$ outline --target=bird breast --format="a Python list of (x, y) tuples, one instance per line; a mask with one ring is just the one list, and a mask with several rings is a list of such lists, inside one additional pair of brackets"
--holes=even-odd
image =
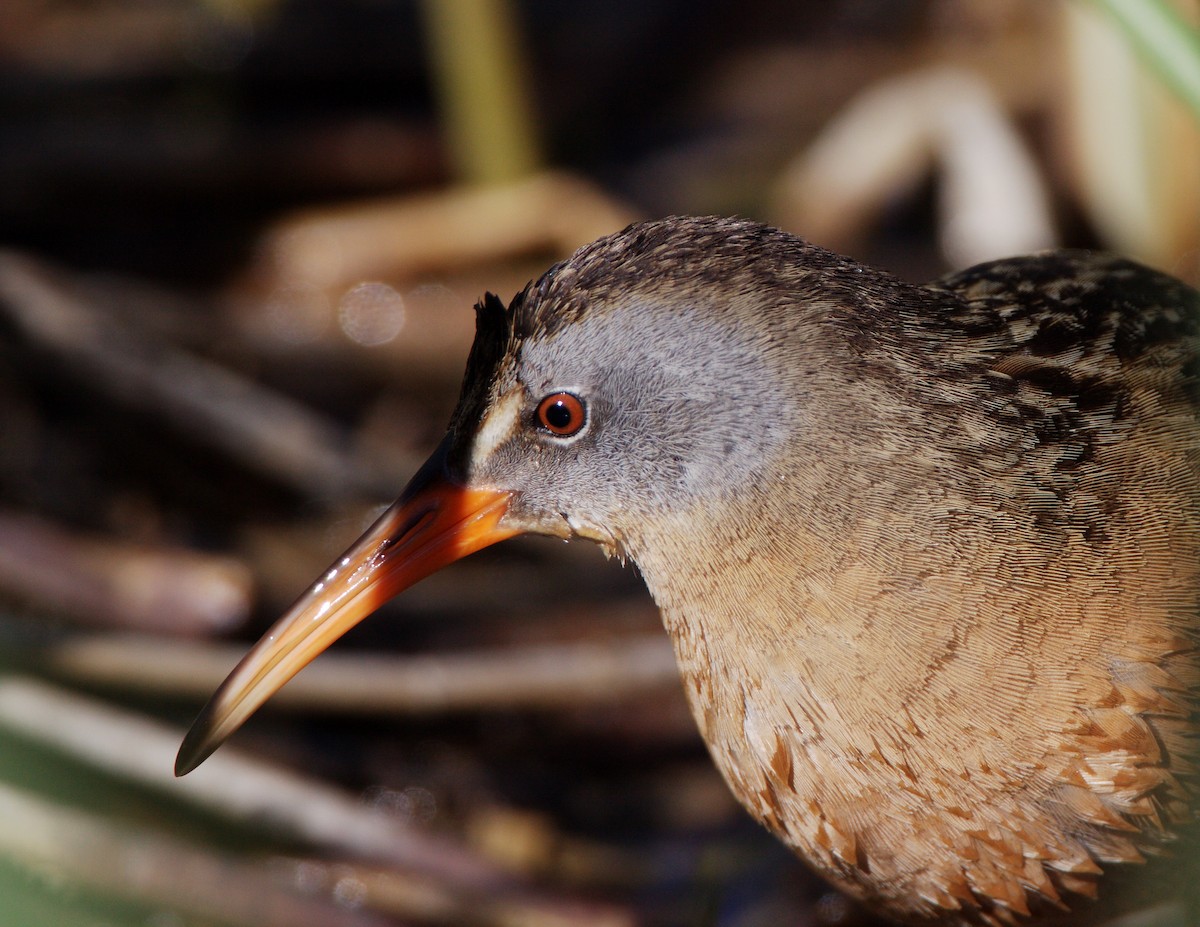
[[(793, 491), (791, 508), (763, 509), (748, 492), (742, 513), (686, 512), (686, 525), (657, 526), (634, 553), (671, 634), (692, 711), (719, 769), (742, 804), (831, 881), (897, 917), (932, 923), (1009, 923), (1025, 914), (1094, 894), (1103, 863), (1138, 861), (1168, 839), (1188, 814), (1193, 743), (1192, 699), (1200, 681), (1193, 631), (1200, 578), (1200, 457), (1194, 421), (1184, 413), (1151, 429), (1131, 428), (1072, 474), (1069, 490), (1045, 504), (1031, 454), (1020, 458), (1025, 469), (947, 484), (936, 465), (909, 456), (893, 473), (862, 473), (843, 462), (803, 478), (820, 492)], [(857, 521), (822, 517), (849, 490)], [(1104, 532), (1085, 528), (1096, 506), (1103, 506)]]

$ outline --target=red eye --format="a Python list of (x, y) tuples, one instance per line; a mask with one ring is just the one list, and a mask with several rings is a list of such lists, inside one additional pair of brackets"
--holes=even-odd
[(586, 412), (583, 402), (576, 396), (567, 392), (558, 392), (547, 396), (540, 401), (536, 411), (538, 425), (556, 436), (568, 437), (578, 433), (586, 422)]

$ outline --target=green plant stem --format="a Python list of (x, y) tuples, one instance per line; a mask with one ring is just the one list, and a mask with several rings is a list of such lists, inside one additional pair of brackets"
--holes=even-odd
[(470, 183), (510, 182), (529, 175), (542, 165), (521, 49), (521, 38), (516, 12), (510, 0), (424, 0), (423, 8), (429, 49), (451, 151), (460, 179)]
[(1106, 11), (1118, 24), (1132, 43), (1159, 75), (1184, 101), (1200, 119), (1200, 33), (1186, 22), (1168, 0), (1093, 0), (1096, 6)]

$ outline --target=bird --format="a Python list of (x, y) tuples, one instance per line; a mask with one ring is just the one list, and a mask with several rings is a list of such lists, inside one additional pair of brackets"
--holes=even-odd
[(991, 261), (918, 286), (749, 219), (678, 216), (640, 223), (584, 246), (505, 302), (490, 293), (480, 299), (461, 394), (444, 439), (395, 502), (246, 655), (198, 717), (179, 750), (176, 774), (191, 771), (317, 653), (399, 591), (450, 562), (519, 533), (588, 539), (636, 566), (660, 610), (691, 711), (717, 768), (741, 804), (830, 883), (895, 923), (927, 925), (1033, 925), (1080, 912), (1122, 872), (1177, 848), (1196, 820), (1200, 742), (1200, 292), (1130, 259), (1086, 251), (1055, 251)]

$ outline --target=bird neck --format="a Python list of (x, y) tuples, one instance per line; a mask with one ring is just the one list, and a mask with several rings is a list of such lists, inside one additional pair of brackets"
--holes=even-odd
[[(776, 671), (796, 673), (798, 653), (819, 665), (839, 667), (828, 681), (840, 688), (850, 669), (857, 678), (890, 648), (865, 601), (872, 593), (857, 563), (897, 562), (896, 544), (870, 515), (871, 508), (840, 507), (829, 495), (791, 493), (786, 505), (754, 490), (714, 502), (711, 512), (701, 507), (652, 525), (645, 536), (632, 540), (628, 548), (661, 610), (684, 672), (726, 669), (733, 678), (752, 679), (774, 675)], [(892, 628), (896, 648), (909, 646), (905, 627)]]
[[(941, 671), (949, 653), (969, 660), (969, 624), (975, 619), (981, 587), (969, 570), (987, 543), (986, 531), (964, 515), (961, 531), (950, 544), (927, 513), (957, 506), (967, 513), (971, 506), (946, 485), (934, 463), (898, 458), (892, 463), (865, 457), (857, 465), (806, 460), (804, 474), (780, 470), (735, 494), (661, 521), (649, 520), (644, 535), (630, 540), (629, 551), (661, 609), (698, 722), (708, 731), (715, 715), (725, 718), (730, 739), (744, 736), (743, 706), (759, 697), (810, 708), (793, 716), (799, 738), (821, 740), (834, 751), (845, 739), (893, 726), (908, 705), (951, 694), (956, 680)], [(905, 466), (910, 480), (880, 479), (883, 466)], [(784, 498), (766, 491), (771, 480), (792, 482)]]

